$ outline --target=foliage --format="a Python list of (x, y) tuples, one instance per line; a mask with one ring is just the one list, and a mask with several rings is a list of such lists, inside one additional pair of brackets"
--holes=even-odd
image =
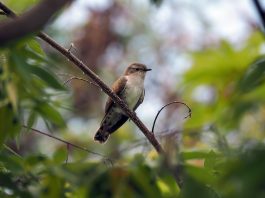
[[(52, 159), (39, 154), (27, 156), (26, 159), (9, 151), (11, 150), (3, 149), (0, 154), (1, 167), (0, 176), (0, 192), (2, 196), (21, 197), (108, 197), (122, 197), (126, 196), (133, 197), (200, 197), (204, 198), (227, 197), (263, 197), (265, 192), (264, 190), (265, 174), (264, 170), (265, 162), (264, 158), (265, 150), (264, 146), (259, 146), (245, 150), (230, 150), (229, 156), (221, 153), (200, 151), (180, 153), (183, 157), (183, 164), (185, 173), (183, 189), (181, 191), (177, 185), (173, 176), (164, 167), (160, 160), (155, 160), (157, 165), (154, 167), (147, 163), (141, 155), (135, 156), (131, 161), (130, 165), (122, 166), (117, 165), (111, 166), (102, 162), (76, 162), (64, 164), (65, 151), (58, 150)], [(189, 160), (200, 160), (204, 162), (204, 166), (195, 166), (190, 164)]]
[[(185, 124), (190, 127), (198, 127), (204, 125), (216, 125), (225, 131), (236, 129), (241, 126), (244, 116), (248, 113), (257, 114), (264, 103), (265, 97), (262, 90), (264, 90), (264, 57), (259, 54), (263, 43), (263, 37), (259, 32), (254, 32), (245, 44), (238, 49), (234, 49), (232, 45), (224, 41), (220, 43), (220, 47), (205, 50), (193, 53), (193, 67), (185, 74), (183, 84), (180, 85), (185, 87), (183, 94), (185, 101), (188, 101), (192, 104), (196, 105), (196, 108), (193, 108), (193, 115), (200, 115), (200, 119), (191, 119)], [(208, 93), (209, 95), (206, 101), (202, 101), (194, 96), (194, 91), (200, 87), (204, 87), (203, 91)]]
[(34, 39), (30, 39), (21, 41), (7, 48), (1, 49), (1, 57), (0, 68), (1, 72), (0, 79), (0, 120), (6, 123), (0, 125), (0, 145), (2, 145), (5, 140), (9, 138), (15, 138), (21, 130), (21, 128), (25, 123), (28, 127), (32, 127), (38, 116), (42, 117), (48, 125), (53, 124), (60, 126), (64, 126), (64, 121), (57, 109), (55, 107), (57, 102), (53, 98), (57, 92), (54, 91), (64, 91), (65, 89), (60, 83), (50, 69), (53, 64), (47, 59), (38, 42)]
[(11, 0), (3, 0), (3, 3), (9, 6), (10, 7), (12, 7), (16, 13), (19, 13), (30, 8), (31, 7), (35, 4), (39, 2), (39, 0), (25, 0), (21, 1)]
[[(44, 147), (51, 147), (52, 151), (51, 155), (42, 154), (44, 149), (42, 144), (37, 145), (32, 152), (20, 153), (14, 150), (12, 142), (21, 135), (24, 124), (31, 128), (41, 117), (49, 128), (56, 126), (62, 136), (65, 125), (65, 119), (60, 112), (60, 105), (62, 101), (58, 94), (67, 92), (55, 74), (55, 69), (59, 70), (55, 65), (60, 64), (49, 59), (37, 40), (33, 38), (27, 38), (0, 49), (0, 197), (177, 197), (181, 198), (198, 197), (206, 198), (237, 197), (244, 198), (265, 196), (264, 184), (265, 180), (264, 111), (265, 89), (265, 60), (261, 52), (264, 44), (262, 35), (254, 31), (244, 44), (236, 48), (227, 41), (222, 41), (216, 46), (189, 53), (193, 62), (192, 66), (184, 75), (181, 83), (176, 88), (180, 91), (184, 101), (192, 108), (192, 118), (184, 124), (183, 142), (182, 146), (173, 146), (165, 158), (159, 157), (150, 149), (147, 154), (136, 149), (138, 154), (122, 153), (121, 148), (129, 150), (137, 144), (144, 144), (140, 141), (132, 145), (132, 135), (129, 127), (124, 127), (104, 147), (114, 164), (92, 157), (91, 153), (80, 152), (69, 146), (65, 147), (44, 143)], [(104, 149), (102, 145), (97, 147), (91, 142), (87, 143), (83, 133), (77, 137), (70, 133), (67, 138), (79, 143), (85, 143), (98, 152)], [(30, 0), (20, 2), (9, 0), (9, 4), (19, 11), (26, 9), (38, 1)], [(215, 141), (210, 143), (204, 140), (204, 136), (214, 137)], [(164, 1), (158, 0), (151, 0), (158, 5)], [(32, 144), (36, 139), (27, 141), (27, 145)], [(171, 148), (167, 142), (162, 146)], [(96, 31), (98, 22), (96, 19), (95, 26)], [(176, 179), (181, 181), (178, 185)], [(97, 37), (99, 32), (94, 32)], [(95, 107), (95, 102), (90, 104)]]

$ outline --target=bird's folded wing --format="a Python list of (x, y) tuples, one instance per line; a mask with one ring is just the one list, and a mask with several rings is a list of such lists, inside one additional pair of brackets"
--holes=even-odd
[[(123, 76), (121, 77), (113, 83), (112, 87), (112, 91), (119, 96), (120, 96), (123, 91), (125, 90), (125, 86), (127, 81), (127, 78)], [(105, 108), (105, 113), (107, 113), (114, 103), (110, 97), (109, 97), (106, 103)]]
[(135, 111), (138, 107), (143, 101), (145, 96), (145, 90), (143, 89), (141, 96), (140, 95), (139, 99), (133, 109)]

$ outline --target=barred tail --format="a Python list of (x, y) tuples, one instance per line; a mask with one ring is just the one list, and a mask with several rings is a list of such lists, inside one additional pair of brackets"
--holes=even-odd
[(103, 130), (101, 126), (96, 133), (94, 137), (94, 140), (99, 142), (100, 143), (105, 143), (107, 140), (110, 134), (109, 133), (109, 132)]

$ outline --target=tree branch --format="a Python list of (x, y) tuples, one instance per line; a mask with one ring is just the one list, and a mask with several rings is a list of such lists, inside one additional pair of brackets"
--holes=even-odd
[[(130, 110), (126, 103), (117, 96), (93, 71), (80, 60), (69, 51), (63, 47), (61, 46), (46, 34), (42, 32), (38, 33), (38, 37), (45, 41), (54, 48), (58, 51), (69, 60), (77, 67), (85, 73), (88, 77), (92, 79), (92, 81), (96, 83), (114, 102), (120, 106), (120, 107), (127, 115), (138, 127), (143, 133), (156, 150), (158, 153), (163, 154), (165, 153), (159, 142), (158, 142), (153, 133), (151, 133), (148, 129), (136, 115), (132, 110)], [(14, 14), (12, 11), (5, 6), (8, 12)], [(1, 9), (1, 5), (0, 3), (0, 7)], [(1, 10), (5, 11), (4, 9)]]
[(75, 144), (59, 138), (47, 133), (45, 133), (39, 130), (25, 126), (26, 125), (21, 126), (27, 129), (29, 129), (34, 132), (51, 138), (63, 143), (67, 146), (67, 153), (66, 164), (68, 161), (68, 153), (70, 146), (86, 152), (88, 153), (102, 157), (105, 161), (109, 161), (112, 165), (112, 161), (107, 157), (103, 155), (93, 151), (89, 150), (88, 149)]
[[(71, 0), (44, 0), (38, 4), (34, 7), (19, 17), (17, 17), (13, 20), (8, 20), (1, 23), (0, 24), (0, 45), (4, 45), (8, 42), (18, 39), (29, 34), (31, 34), (40, 30), (49, 20), (53, 15), (56, 12), (67, 3), (73, 1)], [(15, 17), (16, 15), (2, 3), (0, 1), (0, 7), (8, 16)]]
[(69, 83), (74, 80), (78, 80), (83, 81), (91, 85), (91, 84), (97, 87), (98, 88), (100, 88), (98, 85), (92, 82), (90, 82), (90, 81), (79, 77), (73, 76), (71, 77), (64, 82), (63, 85), (65, 85)]

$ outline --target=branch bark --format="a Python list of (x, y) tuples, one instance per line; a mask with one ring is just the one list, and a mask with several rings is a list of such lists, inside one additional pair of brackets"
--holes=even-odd
[[(4, 45), (8, 42), (18, 39), (32, 33), (37, 32), (46, 24), (53, 15), (56, 12), (66, 4), (72, 1), (73, 0), (44, 0), (38, 4), (34, 7), (19, 17), (17, 17), (14, 19), (5, 21), (0, 24), (0, 45)], [(15, 17), (16, 15), (2, 3), (0, 1), (0, 7), (8, 16)]]
[[(94, 82), (108, 95), (109, 95), (114, 102), (120, 106), (120, 107), (127, 115), (138, 127), (146, 137), (156, 150), (158, 153), (163, 154), (165, 153), (159, 142), (158, 142), (153, 133), (151, 133), (148, 129), (136, 115), (135, 112), (131, 111), (125, 102), (118, 97), (93, 71), (80, 60), (75, 56), (68, 50), (61, 46), (46, 34), (42, 32), (40, 32), (37, 36), (46, 42), (58, 51), (70, 61), (77, 67), (81, 70)], [(0, 4), (0, 9), (1, 9), (6, 12), (8, 16), (15, 16), (15, 13), (13, 12), (8, 8), (1, 3)], [(3, 10), (3, 5), (6, 8), (4, 9)]]

